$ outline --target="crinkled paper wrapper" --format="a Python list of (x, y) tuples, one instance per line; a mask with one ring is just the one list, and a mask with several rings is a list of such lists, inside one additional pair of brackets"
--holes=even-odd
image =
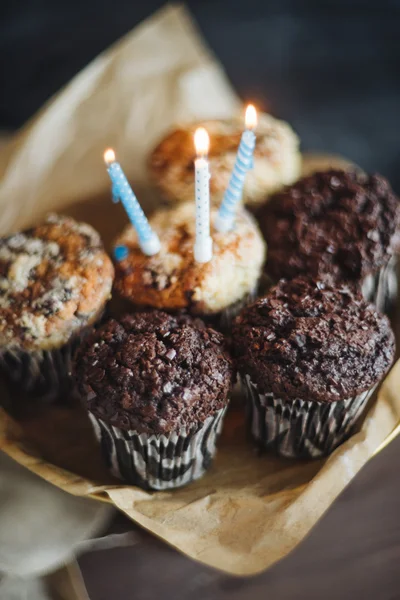
[[(233, 574), (248, 575), (261, 571), (283, 557), (301, 541), (346, 485), (385, 441), (400, 420), (400, 364), (396, 364), (368, 411), (360, 431), (325, 460), (298, 462), (257, 454), (246, 438), (243, 411), (234, 402), (226, 420), (215, 462), (205, 477), (187, 487), (172, 491), (152, 493), (122, 484), (111, 477), (103, 465), (89, 420), (81, 409), (53, 407), (39, 415), (17, 421), (0, 410), (0, 448), (18, 462), (48, 481), (72, 494), (110, 501), (134, 521), (192, 558)], [(110, 242), (127, 221), (122, 208), (111, 203), (108, 178), (102, 160), (104, 147), (113, 146), (147, 209), (153, 199), (146, 186), (145, 160), (148, 153), (163, 133), (178, 121), (229, 116), (238, 110), (239, 104), (218, 64), (204, 45), (184, 9), (179, 6), (168, 6), (95, 60), (43, 109), (39, 115), (13, 139), (0, 156), (0, 230), (4, 233), (29, 225), (51, 210), (62, 211), (87, 220), (100, 230), (106, 242)]]

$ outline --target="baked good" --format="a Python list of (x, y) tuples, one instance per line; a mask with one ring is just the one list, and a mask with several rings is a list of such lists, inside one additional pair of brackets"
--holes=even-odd
[(87, 329), (100, 319), (111, 293), (114, 271), (111, 261), (105, 252), (98, 233), (90, 226), (67, 217), (50, 215), (43, 223), (29, 230), (0, 239), (0, 366), (10, 381), (30, 395), (49, 401), (68, 394), (70, 386), (69, 376), (71, 355), (80, 339)]
[(89, 337), (78, 351), (74, 371), (79, 390), (101, 444), (105, 460), (115, 475), (129, 482), (145, 488), (166, 489), (182, 486), (203, 475), (214, 455), (217, 437), (220, 431), (234, 377), (233, 363), (226, 349), (223, 335), (207, 327), (199, 320), (193, 320), (187, 316), (176, 317), (160, 311), (127, 315), (118, 321), (110, 320)]
[(339, 155), (323, 153), (314, 153), (308, 152), (302, 154), (301, 176), (302, 178), (313, 174), (317, 172), (333, 170), (356, 171), (362, 171), (356, 164), (345, 158)]
[[(194, 163), (195, 153), (193, 139), (195, 130), (200, 126), (205, 127), (210, 136), (209, 162), (211, 175), (210, 186), (213, 202), (219, 206), (230, 179), (244, 126), (242, 117), (235, 119), (195, 123), (177, 128), (169, 133), (157, 146), (149, 157), (149, 170), (151, 179), (160, 192), (163, 198), (171, 203), (193, 201), (194, 197)], [(293, 182), (299, 177), (301, 168), (301, 156), (299, 150), (299, 139), (287, 123), (278, 120), (267, 114), (260, 114), (256, 130), (257, 136), (253, 168), (246, 175), (243, 194), (243, 202), (249, 206), (256, 206), (270, 194), (284, 186)]]
[(304, 178), (275, 196), (263, 206), (258, 215), (259, 223), (268, 245), (268, 259), (267, 272), (274, 282), (282, 278), (292, 278), (300, 274), (307, 274), (319, 279), (326, 279), (334, 283), (346, 282), (361, 287), (365, 298), (375, 303), (380, 310), (384, 310), (394, 299), (397, 291), (396, 264), (400, 246), (400, 203), (386, 179), (379, 175), (368, 175), (352, 172), (330, 170), (325, 172), (319, 172)]
[(242, 382), (246, 390), (252, 434), (261, 445), (287, 457), (316, 457), (330, 453), (347, 437), (366, 404), (375, 387), (387, 372), (394, 358), (395, 348), (394, 336), (387, 317), (378, 313), (373, 305), (365, 301), (360, 294), (343, 285), (332, 287), (323, 282), (304, 277), (299, 277), (289, 281), (282, 280), (264, 297), (244, 309), (236, 319), (233, 328), (233, 350)]
[[(265, 245), (254, 218), (242, 208), (238, 209), (235, 228), (227, 233), (212, 232), (213, 242), (213, 259), (207, 263), (197, 263), (194, 259), (193, 250), (195, 238), (195, 207), (194, 202), (178, 205), (174, 208), (157, 211), (150, 220), (151, 226), (158, 235), (161, 243), (161, 249), (159, 253), (150, 257), (143, 254), (138, 244), (137, 234), (133, 227), (128, 226), (115, 243), (119, 246), (125, 246), (128, 250), (127, 256), (116, 264), (116, 276), (115, 287), (122, 296), (138, 306), (156, 308), (174, 312), (183, 311), (211, 320), (216, 324), (226, 324), (241, 307), (254, 297), (265, 258)], [(211, 209), (211, 225), (216, 217), (216, 209)]]

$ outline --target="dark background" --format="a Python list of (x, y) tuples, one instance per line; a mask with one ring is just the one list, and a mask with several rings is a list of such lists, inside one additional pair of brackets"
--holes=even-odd
[[(192, 0), (187, 3), (209, 44), (225, 67), (232, 82), (244, 99), (253, 99), (270, 112), (289, 121), (300, 135), (304, 149), (342, 153), (369, 171), (379, 171), (390, 178), (395, 189), (400, 193), (400, 0), (231, 0)], [(165, 3), (152, 0), (3, 0), (0, 4), (0, 128), (13, 129), (22, 125), (46, 100), (101, 51)]]

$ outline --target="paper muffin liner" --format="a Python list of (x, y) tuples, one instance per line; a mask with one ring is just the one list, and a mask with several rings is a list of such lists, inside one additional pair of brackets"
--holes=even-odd
[(212, 314), (207, 314), (197, 315), (201, 318), (208, 324), (216, 329), (228, 334), (233, 320), (240, 312), (244, 308), (255, 300), (258, 296), (258, 284), (253, 290), (248, 293), (241, 299), (233, 303), (218, 313)]
[(290, 403), (275, 397), (273, 393), (259, 394), (256, 384), (252, 382), (250, 376), (246, 375), (241, 381), (246, 393), (247, 401), (246, 405), (248, 421), (251, 433), (257, 444), (266, 450), (270, 450), (286, 458), (317, 458), (328, 455), (338, 446), (348, 438), (354, 425), (362, 413), (376, 386), (373, 388), (354, 397), (341, 401), (329, 403), (321, 403), (298, 399)]
[(255, 289), (250, 292), (240, 300), (232, 304), (226, 308), (220, 313), (219, 320), (219, 327), (223, 330), (229, 329), (233, 319), (239, 314), (242, 309), (253, 302), (257, 298), (258, 288), (257, 286)]
[(15, 391), (23, 394), (24, 398), (48, 404), (67, 399), (71, 393), (73, 388), (71, 374), (72, 358), (83, 336), (79, 335), (74, 337), (70, 342), (60, 348), (52, 350), (41, 350), (29, 352), (18, 349), (8, 349), (0, 353), (0, 368)]
[(206, 419), (198, 429), (188, 431), (184, 429), (164, 435), (150, 435), (132, 430), (124, 430), (108, 424), (89, 411), (89, 415), (96, 437), (100, 443), (102, 454), (107, 466), (112, 474), (130, 484), (139, 486), (145, 489), (166, 490), (181, 487), (201, 477), (209, 467), (216, 452), (216, 443), (222, 428), (223, 418), (227, 409), (227, 406)]
[(386, 313), (390, 311), (396, 303), (398, 289), (397, 268), (397, 257), (393, 256), (385, 267), (381, 268), (377, 273), (368, 275), (364, 280), (362, 286), (362, 293), (364, 298), (374, 304), (380, 312)]

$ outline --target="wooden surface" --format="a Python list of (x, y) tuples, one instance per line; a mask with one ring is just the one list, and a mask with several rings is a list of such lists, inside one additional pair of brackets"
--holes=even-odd
[(400, 438), (398, 438), (368, 464), (342, 494), (307, 538), (292, 554), (260, 576), (246, 579), (230, 577), (191, 561), (137, 528), (126, 520), (118, 517), (109, 533), (131, 532), (130, 536), (116, 537), (116, 543), (130, 544), (125, 546), (86, 552), (79, 561), (90, 600), (156, 600), (164, 598), (178, 600), (260, 600), (266, 598), (273, 600), (337, 600), (394, 600), (400, 598)]

